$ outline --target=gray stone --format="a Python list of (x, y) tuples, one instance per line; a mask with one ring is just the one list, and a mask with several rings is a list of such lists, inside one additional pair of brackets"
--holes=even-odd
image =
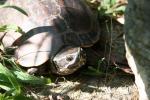
[(139, 90), (140, 100), (149, 100), (150, 98), (150, 1), (148, 0), (128, 0), (128, 4), (125, 15), (125, 44), (127, 53), (126, 54), (127, 59), (129, 64), (135, 75), (135, 81)]

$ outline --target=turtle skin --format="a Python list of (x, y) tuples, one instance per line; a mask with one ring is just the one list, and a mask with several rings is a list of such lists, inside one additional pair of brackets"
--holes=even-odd
[[(55, 58), (55, 64), (53, 58), (58, 57), (57, 54), (60, 55), (62, 54), (58, 52), (62, 51), (66, 52), (65, 49), (71, 51), (67, 49), (75, 49), (74, 52), (78, 52), (78, 57), (76, 57), (76, 54), (74, 59), (79, 59), (81, 58), (86, 59), (84, 55), (84, 57), (81, 56), (83, 55), (80, 50), (83, 47), (89, 47), (96, 43), (99, 39), (100, 34), (98, 24), (95, 17), (90, 9), (85, 3), (83, 0), (27, 0), (29, 1), (22, 0), (6, 0), (5, 2), (6, 4), (15, 5), (22, 8), (23, 9), (27, 12), (28, 16), (22, 14), (16, 10), (11, 8), (4, 8), (0, 9), (1, 16), (0, 19), (0, 24), (4, 25), (5, 24), (15, 24), (21, 27), (21, 29), (27, 34), (25, 34), (21, 36), (15, 37), (10, 45), (15, 45), (19, 47), (16, 50), (14, 55), (17, 62), (19, 64), (25, 67), (36, 67), (44, 63), (49, 59), (52, 64), (52, 71), (54, 68), (56, 69), (62, 68), (62, 66), (55, 68), (56, 67), (58, 63), (58, 62)], [(71, 74), (83, 65), (83, 61), (86, 61), (84, 60), (74, 60), (73, 67), (70, 67), (69, 71), (65, 72), (58, 70), (61, 72), (54, 71), (52, 72), (62, 75)], [(69, 53), (65, 53), (66, 55), (70, 55), (69, 51)], [(8, 38), (4, 38), (5, 41)], [(62, 58), (65, 60), (68, 58)], [(74, 63), (78, 63), (79, 64), (74, 64)], [(9, 36), (10, 37), (13, 35)], [(66, 68), (68, 67), (63, 67)]]

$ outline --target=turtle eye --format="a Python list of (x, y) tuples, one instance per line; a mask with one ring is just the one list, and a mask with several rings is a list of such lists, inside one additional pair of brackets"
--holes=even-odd
[(73, 59), (73, 57), (71, 56), (67, 56), (66, 59), (68, 62), (72, 61)]

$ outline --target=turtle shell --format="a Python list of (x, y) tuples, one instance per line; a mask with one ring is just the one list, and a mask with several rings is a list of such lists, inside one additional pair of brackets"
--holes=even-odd
[(58, 4), (60, 7), (60, 19), (59, 18), (54, 20), (55, 22), (56, 20), (56, 24), (61, 25), (61, 24), (58, 23), (60, 22), (59, 20), (62, 20), (64, 23), (65, 28), (64, 29), (64, 33), (63, 37), (64, 37), (65, 44), (73, 45), (83, 47), (89, 47), (95, 43), (99, 38), (100, 33), (99, 32), (98, 24), (95, 17), (92, 12), (87, 5), (82, 1), (84, 0), (59, 0)]
[(42, 64), (48, 60), (50, 56), (51, 57), (55, 56), (58, 51), (66, 45), (85, 47), (88, 47), (93, 45), (99, 38), (99, 31), (98, 24), (92, 12), (83, 0), (26, 0), (6, 0), (6, 3), (11, 5), (15, 5), (20, 7), (24, 9), (28, 14), (28, 16), (26, 16), (22, 14), (14, 9), (8, 8), (4, 8), (0, 9), (1, 16), (0, 20), (0, 24), (8, 24), (12, 23), (17, 25), (21, 27), (23, 31), (25, 31), (27, 34), (21, 36), (14, 44), (19, 46), (15, 53), (15, 57), (20, 65), (28, 67), (34, 66), (38, 66)]

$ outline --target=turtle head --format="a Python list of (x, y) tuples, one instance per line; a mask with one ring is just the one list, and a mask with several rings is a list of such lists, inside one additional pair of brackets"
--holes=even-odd
[(86, 60), (85, 52), (84, 52), (82, 48), (78, 47), (67, 47), (61, 50), (61, 51), (57, 53), (55, 57), (53, 59), (53, 61), (52, 59), (54, 65), (50, 68), (52, 68), (52, 72), (60, 75), (66, 75), (71, 74), (77, 70), (78, 69), (85, 64)]

